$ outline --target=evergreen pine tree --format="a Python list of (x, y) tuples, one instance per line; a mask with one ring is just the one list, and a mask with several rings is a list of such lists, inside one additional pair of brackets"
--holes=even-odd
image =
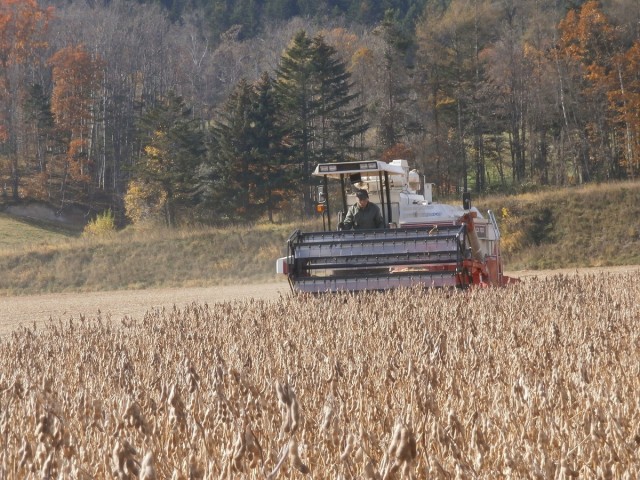
[(292, 167), (292, 173), (299, 179), (298, 190), (303, 193), (304, 204), (308, 209), (312, 201), (308, 189), (311, 167), (315, 160), (313, 148), (313, 121), (317, 106), (314, 95), (315, 90), (312, 42), (304, 31), (298, 31), (287, 49), (282, 56), (276, 72), (276, 81), (275, 88), (283, 124), (287, 131), (287, 142), (291, 154), (287, 161)]
[(161, 193), (165, 200), (164, 209), (164, 217), (167, 225), (176, 226), (178, 214), (187, 212), (194, 204), (194, 174), (199, 164), (204, 160), (205, 150), (203, 134), (198, 125), (192, 118), (190, 109), (186, 107), (181, 97), (170, 92), (165, 100), (147, 112), (141, 119), (141, 125), (143, 155), (135, 167), (136, 181)]
[(254, 104), (250, 113), (251, 139), (254, 155), (252, 167), (257, 179), (255, 196), (257, 201), (267, 210), (269, 220), (273, 222), (273, 214), (284, 193), (288, 189), (291, 179), (284, 164), (286, 150), (283, 144), (284, 131), (278, 121), (278, 108), (275, 98), (272, 78), (265, 71), (254, 87)]
[(288, 162), (297, 169), (300, 180), (298, 187), (303, 195), (305, 208), (307, 213), (311, 211), (310, 176), (315, 163), (348, 159), (355, 150), (351, 143), (352, 139), (368, 128), (362, 121), (362, 107), (352, 105), (357, 96), (350, 93), (350, 76), (344, 63), (338, 59), (336, 50), (325, 43), (321, 36), (310, 40), (304, 31), (299, 31), (294, 37), (289, 47), (282, 56), (277, 72), (275, 87), (283, 124), (287, 131), (287, 142), (290, 147)]
[(202, 203), (215, 210), (214, 218), (225, 220), (253, 220), (266, 212), (271, 220), (284, 191), (288, 188), (290, 179), (284, 161), (286, 152), (283, 146), (283, 131), (278, 122), (278, 109), (274, 95), (273, 81), (266, 71), (253, 86), (242, 79), (219, 113), (219, 119), (212, 125), (209, 161), (199, 171), (199, 189)]
[(315, 79), (317, 83), (317, 130), (315, 135), (317, 156), (323, 161), (331, 160), (342, 161), (348, 160), (357, 149), (352, 143), (353, 138), (364, 132), (368, 127), (363, 120), (364, 106), (352, 106), (358, 95), (350, 93), (353, 85), (350, 81), (350, 75), (343, 61), (338, 58), (336, 49), (325, 42), (322, 36), (318, 36), (313, 39), (312, 47), (314, 58)]
[(254, 193), (252, 190), (256, 180), (250, 168), (252, 161), (251, 125), (250, 113), (254, 99), (252, 87), (242, 78), (219, 112), (219, 117), (211, 128), (211, 146), (208, 167), (202, 173), (202, 180), (210, 183), (211, 187), (204, 200), (217, 210), (214, 215), (219, 218), (233, 219), (239, 217), (246, 218), (251, 214), (250, 207)]

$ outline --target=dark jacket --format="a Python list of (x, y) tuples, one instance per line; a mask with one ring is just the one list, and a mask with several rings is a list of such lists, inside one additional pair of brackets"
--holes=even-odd
[(343, 221), (344, 230), (355, 229), (375, 229), (384, 228), (384, 221), (379, 207), (375, 204), (370, 201), (364, 209), (359, 207), (358, 202), (350, 207)]

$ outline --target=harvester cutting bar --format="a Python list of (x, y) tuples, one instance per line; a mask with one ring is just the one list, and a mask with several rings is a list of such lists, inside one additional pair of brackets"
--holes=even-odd
[(427, 286), (448, 286), (461, 285), (463, 262), (468, 256), (465, 240), (465, 225), (447, 225), (436, 227), (406, 227), (394, 229), (302, 233), (296, 230), (289, 240), (288, 270), (290, 282), (295, 290), (317, 292), (322, 291), (384, 289), (421, 284)]
[(409, 287), (422, 284), (426, 287), (448, 287), (462, 286), (460, 276), (454, 272), (405, 272), (401, 273), (345, 277), (341, 276), (329, 277), (302, 277), (295, 280), (294, 287), (296, 291), (316, 293), (344, 291), (379, 290), (386, 290), (401, 287)]

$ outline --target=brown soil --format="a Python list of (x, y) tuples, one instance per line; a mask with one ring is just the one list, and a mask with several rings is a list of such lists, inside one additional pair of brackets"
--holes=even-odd
[[(181, 308), (194, 302), (210, 304), (229, 301), (247, 301), (251, 299), (266, 300), (273, 300), (290, 294), (289, 284), (283, 281), (263, 284), (172, 289), (162, 289), (52, 294), (6, 297), (0, 297), (0, 336), (8, 334), (21, 326), (32, 327), (35, 323), (40, 328), (50, 319), (66, 322), (70, 319), (78, 319), (81, 315), (88, 318), (95, 318), (99, 314), (104, 318), (118, 321), (125, 317), (141, 320), (146, 312), (164, 308), (168, 309)], [(640, 272), (640, 266), (635, 266), (508, 272), (509, 276), (523, 279), (561, 274), (567, 275), (598, 273), (602, 272), (619, 273), (631, 271)]]

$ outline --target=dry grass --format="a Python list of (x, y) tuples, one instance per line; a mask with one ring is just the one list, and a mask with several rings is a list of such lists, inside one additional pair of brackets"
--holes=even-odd
[(104, 238), (79, 238), (45, 245), (25, 243), (21, 249), (0, 250), (0, 295), (12, 295), (47, 292), (89, 291), (167, 287), (202, 286), (263, 282), (275, 279), (275, 260), (286, 252), (286, 240), (295, 227), (291, 224), (283, 225), (257, 224), (258, 225), (220, 228), (204, 227), (176, 230), (161, 229), (143, 230), (129, 229)]
[(531, 279), (508, 289), (459, 291), (400, 291), (352, 295), (283, 297), (276, 301), (242, 301), (149, 312), (140, 323), (126, 318), (116, 327), (108, 318), (80, 319), (67, 323), (51, 323), (45, 331), (23, 330), (0, 342), (0, 478), (304, 478), (541, 478), (638, 479), (640, 432), (640, 335), (638, 331), (640, 284), (634, 274), (602, 274)]
[(37, 222), (10, 216), (4, 213), (0, 212), (0, 252), (21, 252), (27, 244), (35, 247), (63, 243), (79, 236), (78, 230), (67, 228), (42, 221)]
[(640, 215), (640, 181), (582, 186), (569, 189), (555, 189), (509, 197), (499, 196), (478, 199), (476, 203), (484, 209), (491, 209), (496, 213), (501, 230), (503, 251), (506, 255), (507, 269), (515, 270), (530, 269), (547, 269), (563, 267), (586, 267), (640, 264), (640, 226), (633, 219)]
[[(305, 224), (288, 217), (276, 225), (267, 223), (223, 228), (207, 227), (186, 227), (174, 230), (149, 226), (141, 229), (129, 228), (104, 238), (80, 239), (70, 231), (62, 232), (51, 231), (46, 223), (41, 222), (38, 227), (0, 215), (0, 296), (50, 292), (77, 292), (168, 287), (203, 286), (269, 282), (276, 279), (274, 261), (286, 253), (286, 240), (295, 228), (309, 231), (322, 229), (321, 218)], [(640, 181), (550, 190), (514, 196), (498, 196), (474, 199), (474, 203), (485, 213), (489, 208), (497, 214), (502, 234), (502, 251), (505, 255), (505, 271), (640, 264), (640, 227), (636, 220), (640, 215)]]

